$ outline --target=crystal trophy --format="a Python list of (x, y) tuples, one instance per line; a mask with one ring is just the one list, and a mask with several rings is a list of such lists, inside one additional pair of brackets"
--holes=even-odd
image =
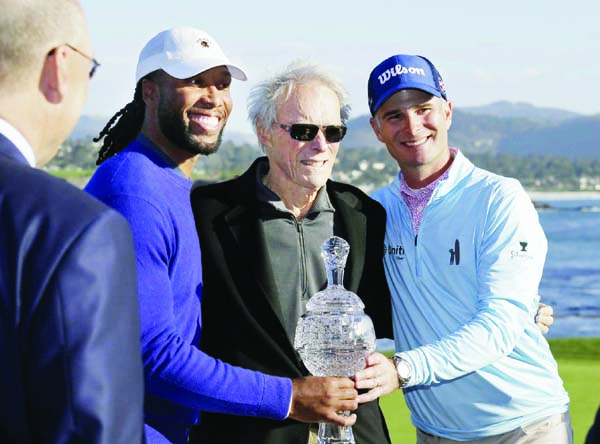
[[(375, 334), (372, 321), (364, 312), (364, 304), (357, 295), (345, 289), (343, 285), (344, 270), (350, 247), (344, 239), (335, 236), (326, 240), (322, 246), (322, 255), (327, 269), (328, 283), (325, 289), (316, 293), (307, 303), (306, 311), (300, 318), (297, 325), (294, 345), (308, 370), (315, 376), (344, 376), (351, 377), (366, 366), (366, 359), (375, 349)], [(352, 428), (322, 423), (319, 425), (318, 444), (355, 444)], [(348, 417), (350, 411), (340, 412)]]

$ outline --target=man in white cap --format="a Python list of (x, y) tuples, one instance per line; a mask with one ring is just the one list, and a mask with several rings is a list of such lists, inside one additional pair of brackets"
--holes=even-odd
[(205, 32), (191, 28), (175, 28), (156, 34), (142, 50), (138, 62), (134, 100), (115, 115), (99, 135), (105, 140), (98, 159), (100, 166), (86, 187), (87, 191), (123, 214), (131, 224), (137, 257), (142, 349), (146, 383), (144, 413), (145, 429), (149, 443), (187, 443), (188, 428), (199, 421), (199, 410), (263, 417), (282, 420), (288, 417), (307, 422), (330, 422), (342, 425), (353, 425), (356, 415), (345, 418), (335, 412), (357, 408), (357, 394), (349, 378), (318, 378), (312, 377), (293, 379), (271, 376), (229, 365), (207, 355), (198, 349), (201, 327), (202, 270), (199, 243), (190, 204), (191, 174), (200, 154), (209, 155), (218, 149), (223, 128), (232, 109), (230, 91), (231, 79), (246, 80), (245, 72), (229, 61), (213, 38)]

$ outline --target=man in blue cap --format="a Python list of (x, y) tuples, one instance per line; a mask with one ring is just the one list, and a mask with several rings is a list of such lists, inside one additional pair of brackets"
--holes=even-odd
[(371, 73), (368, 85), (371, 127), (401, 168), (395, 181), (372, 194), (387, 210), (384, 264), (392, 298), (396, 353), (391, 360), (374, 353), (368, 367), (357, 375), (356, 387), (372, 389), (358, 399), (366, 401), (401, 387), (417, 431), (417, 443), (483, 442), (488, 443), (572, 443), (572, 430), (568, 411), (569, 399), (558, 373), (556, 362), (533, 318), (539, 303), (538, 289), (547, 250), (547, 242), (532, 203), (517, 180), (501, 177), (476, 167), (458, 150), (448, 146), (448, 133), (452, 120), (452, 104), (448, 99), (442, 77), (430, 61), (421, 56), (395, 55), (383, 61)]

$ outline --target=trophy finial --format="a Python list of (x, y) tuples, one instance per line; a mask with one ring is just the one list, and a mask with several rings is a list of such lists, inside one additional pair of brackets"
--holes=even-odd
[(332, 236), (326, 240), (322, 245), (322, 256), (328, 270), (341, 268), (345, 267), (350, 248), (348, 242), (342, 238), (337, 236)]

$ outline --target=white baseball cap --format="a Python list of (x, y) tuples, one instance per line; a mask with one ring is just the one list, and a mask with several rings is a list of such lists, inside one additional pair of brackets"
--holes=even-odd
[(245, 72), (239, 67), (231, 63), (215, 40), (207, 32), (190, 27), (176, 27), (159, 33), (150, 40), (141, 51), (138, 61), (136, 72), (136, 84), (142, 78), (152, 72), (161, 69), (171, 76), (180, 79), (192, 77), (209, 69), (219, 66), (227, 66), (232, 76), (239, 80), (248, 80)]

